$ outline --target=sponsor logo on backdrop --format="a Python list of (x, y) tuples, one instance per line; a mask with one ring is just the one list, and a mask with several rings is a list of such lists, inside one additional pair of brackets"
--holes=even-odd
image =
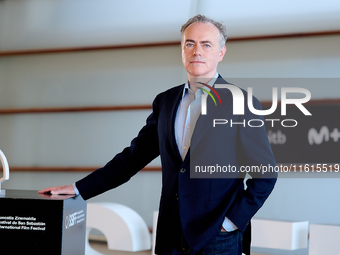
[(330, 132), (329, 128), (326, 126), (322, 126), (319, 132), (314, 128), (309, 129), (308, 136), (308, 141), (310, 145), (314, 145), (313, 144), (319, 145), (325, 142), (329, 142), (331, 140), (330, 139), (334, 141), (332, 142), (338, 142), (340, 139), (340, 130), (339, 132), (338, 128), (332, 128), (334, 129)]

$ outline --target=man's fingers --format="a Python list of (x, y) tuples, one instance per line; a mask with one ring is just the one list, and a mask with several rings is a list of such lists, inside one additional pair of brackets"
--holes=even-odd
[(52, 189), (53, 188), (46, 188), (42, 190), (37, 191), (39, 192), (38, 193), (42, 194), (43, 193), (50, 193)]
[(75, 195), (75, 192), (72, 185), (63, 185), (65, 186), (50, 187), (39, 191), (39, 193), (49, 193), (55, 195), (59, 195), (66, 194)]

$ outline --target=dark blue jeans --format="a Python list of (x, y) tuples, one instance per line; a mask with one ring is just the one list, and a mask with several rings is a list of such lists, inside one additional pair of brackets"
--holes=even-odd
[[(238, 230), (234, 230), (236, 231), (228, 232), (221, 232), (214, 238), (209, 242), (206, 245), (200, 252), (192, 251), (187, 255), (241, 255), (242, 253), (242, 233)], [(159, 254), (162, 255), (179, 255), (183, 254), (175, 249), (171, 252), (169, 253)]]

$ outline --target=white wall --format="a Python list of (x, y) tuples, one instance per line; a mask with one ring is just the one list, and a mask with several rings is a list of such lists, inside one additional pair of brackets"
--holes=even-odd
[[(150, 104), (157, 93), (186, 81), (186, 75), (182, 65), (179, 45), (166, 47), (142, 48), (71, 53), (0, 57), (0, 108), (33, 107), (78, 106), (141, 104)], [(125, 112), (71, 113), (12, 115), (0, 115), (0, 147), (8, 158), (10, 165), (17, 166), (99, 166), (104, 164), (129, 143), (144, 123), (149, 110)], [(340, 64), (340, 35), (328, 36), (232, 42), (227, 44), (227, 54), (219, 68), (219, 72), (228, 79), (241, 78), (340, 78), (339, 68)], [(309, 220), (313, 223), (322, 224), (340, 224), (338, 213), (340, 208), (338, 179), (333, 174), (326, 178), (299, 178), (295, 175), (290, 178), (280, 178), (271, 196), (255, 217), (262, 218), (284, 220)], [(150, 227), (152, 223), (152, 212), (158, 208), (161, 185), (161, 172), (139, 172), (129, 183), (90, 200), (91, 201), (110, 201), (124, 204), (136, 210), (146, 221)], [(12, 172), (10, 180), (1, 187), (7, 189), (32, 189), (37, 190), (48, 186), (72, 183), (88, 173), (32, 173)], [(340, 88), (330, 91), (319, 85), (313, 86), (312, 98), (340, 98)], [(260, 99), (269, 100), (260, 89), (257, 94)], [(6, 33), (0, 30), (0, 49)], [(0, 3), (0, 10), (8, 0)], [(159, 165), (159, 160), (155, 160), (152, 165)]]
[(85, 46), (102, 45), (112, 45), (156, 42), (177, 41), (180, 28), (188, 19), (198, 13), (206, 15), (227, 24), (228, 37), (238, 37), (307, 32), (330, 31), (339, 29), (340, 19), (339, 15), (340, 5), (337, 0), (289, 0), (281, 1), (259, 0), (255, 2), (251, 0), (234, 1), (230, 0), (138, 0), (119, 1), (115, 0), (104, 0), (99, 2), (94, 0), (54, 0), (50, 1), (42, 0), (24, 0), (20, 1), (2, 0), (0, 4), (0, 50), (7, 50)]

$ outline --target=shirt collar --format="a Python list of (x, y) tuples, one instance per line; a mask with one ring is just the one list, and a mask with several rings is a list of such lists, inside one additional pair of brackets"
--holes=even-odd
[[(182, 99), (190, 89), (188, 80), (185, 84), (182, 95)], [(213, 86), (215, 82), (219, 75), (217, 71), (214, 76), (208, 83), (209, 86)], [(203, 88), (208, 91), (211, 91), (209, 90), (211, 89), (206, 86), (203, 87)], [(207, 94), (204, 90), (203, 93)]]

